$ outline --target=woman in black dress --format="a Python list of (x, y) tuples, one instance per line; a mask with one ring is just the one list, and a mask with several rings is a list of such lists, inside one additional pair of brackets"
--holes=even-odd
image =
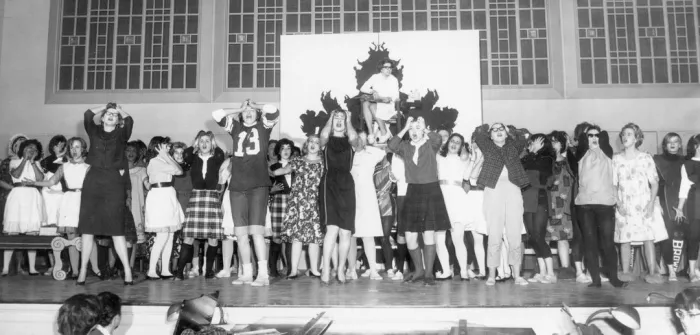
[(353, 178), (350, 172), (353, 162), (354, 150), (358, 143), (358, 136), (351, 123), (351, 113), (341, 110), (335, 110), (331, 114), (327, 123), (321, 132), (321, 147), (325, 147), (323, 155), (325, 170), (319, 189), (319, 198), (321, 221), (321, 225), (325, 227), (326, 233), (323, 245), (323, 268), (321, 280), (324, 284), (328, 284), (330, 279), (330, 263), (332, 254), (339, 236), (339, 259), (337, 273), (340, 283), (345, 283), (345, 273), (344, 268), (350, 247), (350, 241), (354, 232), (355, 210), (355, 195)]
[(133, 126), (133, 119), (114, 103), (110, 103), (103, 107), (99, 107), (88, 110), (84, 113), (84, 127), (89, 137), (90, 147), (86, 161), (90, 166), (84, 181), (81, 198), (81, 208), (79, 218), (78, 233), (82, 235), (82, 241), (83, 247), (80, 273), (76, 285), (84, 285), (86, 276), (89, 257), (93, 247), (95, 235), (111, 236), (113, 240), (115, 249), (124, 267), (124, 285), (133, 285), (133, 279), (127, 252), (124, 221), (127, 184), (124, 174), (128, 174), (128, 164), (124, 153), (127, 142), (131, 135)]

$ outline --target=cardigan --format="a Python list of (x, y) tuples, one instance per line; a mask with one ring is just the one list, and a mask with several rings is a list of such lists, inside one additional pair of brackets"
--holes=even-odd
[[(501, 147), (495, 144), (489, 137), (489, 125), (486, 124), (476, 128), (474, 135), (475, 142), (476, 142), (483, 154), (484, 160), (477, 182), (478, 185), (482, 185), (489, 188), (495, 188), (504, 167), (505, 166), (508, 172), (508, 177), (510, 181), (518, 187), (523, 188), (529, 185), (529, 179), (520, 161), (520, 154), (528, 144), (527, 139), (520, 134), (516, 134), (516, 138), (509, 140)], [(527, 133), (527, 129), (523, 132)]]
[(190, 166), (190, 173), (193, 189), (198, 190), (216, 190), (219, 182), (219, 168), (226, 158), (223, 150), (217, 147), (213, 150), (212, 155), (206, 162), (207, 165), (206, 176), (203, 176), (203, 161), (198, 154), (194, 154), (194, 147), (188, 147), (183, 154), (185, 163)]
[[(280, 191), (273, 193), (271, 191), (270, 195), (281, 194), (290, 194), (291, 192), (291, 186), (287, 181), (287, 179), (284, 174), (279, 176), (271, 177), (271, 181), (274, 183), (279, 183), (283, 185), (283, 189)], [(270, 166), (270, 171), (274, 171), (283, 167), (281, 162), (276, 162)], [(292, 181), (294, 178), (295, 173), (293, 171), (292, 173)]]

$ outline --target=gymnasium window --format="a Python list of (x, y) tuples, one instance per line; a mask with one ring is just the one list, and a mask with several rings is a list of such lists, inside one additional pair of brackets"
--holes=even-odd
[(699, 79), (698, 58), (698, 43), (700, 8), (700, 1), (694, 0), (635, 0), (616, 1), (604, 0), (577, 0), (577, 13), (576, 17), (578, 30), (580, 82), (585, 85), (596, 84), (697, 84)]
[(66, 91), (147, 90), (175, 90), (196, 89), (198, 81), (200, 0), (63, 0), (60, 5), (58, 53), (58, 69), (56, 79), (57, 92)]
[(428, 31), (451, 30), (480, 30), (481, 54), (482, 84), (494, 87), (549, 87), (551, 83), (550, 76), (550, 56), (548, 38), (548, 6), (544, 0), (317, 0), (228, 0), (227, 88), (279, 88), (279, 43), (281, 34), (328, 34), (368, 32)]

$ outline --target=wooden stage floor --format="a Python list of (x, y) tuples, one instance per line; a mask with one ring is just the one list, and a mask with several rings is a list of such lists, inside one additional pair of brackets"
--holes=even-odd
[(121, 296), (125, 305), (139, 305), (162, 306), (219, 290), (222, 303), (229, 307), (435, 307), (560, 307), (562, 303), (577, 307), (603, 307), (627, 304), (638, 306), (669, 306), (670, 302), (657, 299), (647, 302), (647, 294), (653, 291), (672, 296), (691, 285), (687, 280), (656, 285), (634, 282), (624, 289), (616, 289), (604, 282), (602, 288), (589, 288), (572, 280), (562, 280), (556, 284), (531, 284), (525, 287), (516, 286), (512, 282), (500, 283), (493, 287), (486, 286), (484, 281), (462, 282), (458, 280), (439, 282), (433, 287), (396, 282), (390, 280), (374, 281), (364, 278), (343, 285), (337, 284), (326, 287), (322, 286), (319, 280), (300, 276), (298, 280), (288, 281), (283, 279), (273, 280), (269, 287), (235, 286), (231, 284), (232, 279), (221, 279), (205, 280), (202, 276), (180, 282), (168, 281), (144, 281), (142, 274), (133, 286), (124, 287), (121, 280), (101, 281), (93, 277), (88, 278), (87, 286), (75, 286), (74, 280), (57, 281), (47, 277), (12, 276), (0, 278), (0, 303), (40, 304), (60, 304), (67, 298), (78, 293), (98, 293), (104, 291), (111, 291)]

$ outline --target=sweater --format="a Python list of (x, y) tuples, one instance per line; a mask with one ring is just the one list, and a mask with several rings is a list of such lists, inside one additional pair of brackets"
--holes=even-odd
[(408, 140), (403, 141), (400, 136), (395, 136), (389, 141), (388, 146), (390, 150), (400, 156), (404, 160), (406, 181), (409, 184), (425, 184), (438, 182), (437, 165), (436, 155), (441, 145), (441, 138), (437, 133), (431, 132), (428, 135), (428, 141), (418, 148), (418, 154), (417, 165), (412, 159), (417, 148)]
[(475, 141), (484, 155), (484, 160), (481, 171), (477, 180), (477, 184), (490, 188), (495, 188), (504, 167), (507, 169), (509, 180), (518, 187), (523, 188), (529, 185), (529, 179), (520, 161), (520, 154), (528, 144), (527, 139), (516, 134), (516, 139), (509, 139), (501, 148), (490, 139), (489, 132), (489, 126), (486, 124), (476, 128), (474, 135)]

